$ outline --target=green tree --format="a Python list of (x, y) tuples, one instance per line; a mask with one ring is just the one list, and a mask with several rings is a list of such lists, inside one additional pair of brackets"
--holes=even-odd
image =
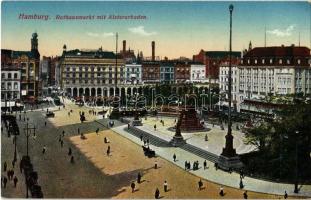
[(257, 166), (252, 165), (252, 167), (257, 167), (256, 171), (278, 178), (287, 178), (294, 181), (296, 177), (296, 166), (297, 168), (299, 177), (311, 180), (311, 160), (310, 156), (311, 146), (311, 105), (299, 102), (301, 103), (293, 105), (279, 112), (278, 111), (277, 119), (262, 123), (262, 124), (247, 131), (246, 136), (246, 143), (256, 145), (259, 151), (257, 152), (256, 156), (249, 158), (254, 163), (265, 163), (265, 166), (261, 165)]

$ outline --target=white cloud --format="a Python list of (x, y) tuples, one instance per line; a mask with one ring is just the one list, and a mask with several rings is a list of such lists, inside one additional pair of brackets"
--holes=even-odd
[(143, 36), (148, 36), (155, 35), (158, 33), (156, 32), (147, 32), (144, 28), (144, 26), (140, 26), (136, 27), (133, 27), (128, 29), (129, 31), (135, 34), (137, 34)]
[(291, 25), (284, 30), (276, 29), (272, 30), (268, 30), (267, 33), (280, 37), (282, 37), (291, 36), (295, 26), (293, 25)]
[(102, 37), (100, 36), (105, 37), (115, 36), (114, 35), (114, 33), (110, 32), (105, 32), (101, 34), (99, 33), (87, 32), (86, 34), (91, 37)]
[(109, 37), (114, 36), (114, 33), (111, 32), (107, 33), (106, 32), (101, 35), (104, 37)]
[(87, 35), (93, 37), (99, 37), (99, 34), (97, 33), (87, 32)]

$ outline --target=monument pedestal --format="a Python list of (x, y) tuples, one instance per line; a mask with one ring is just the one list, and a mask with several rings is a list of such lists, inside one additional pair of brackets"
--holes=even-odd
[(225, 157), (227, 156), (220, 155), (217, 164), (218, 162), (218, 168), (228, 171), (231, 169), (238, 169), (243, 168), (243, 164), (240, 160), (239, 156), (229, 157)]
[(184, 145), (186, 142), (182, 136), (176, 136), (176, 134), (170, 142), (171, 145), (175, 147), (178, 147)]
[(224, 170), (237, 169), (239, 169), (243, 167), (243, 163), (241, 162), (239, 157), (236, 153), (236, 151), (233, 147), (233, 137), (231, 133), (231, 126), (230, 129), (228, 133), (225, 137), (226, 139), (226, 144), (224, 149), (223, 147), (223, 151), (221, 155), (220, 155), (217, 164), (218, 162), (218, 167)]
[(132, 122), (132, 126), (142, 126), (143, 125), (141, 121), (142, 120), (135, 120), (135, 118)]

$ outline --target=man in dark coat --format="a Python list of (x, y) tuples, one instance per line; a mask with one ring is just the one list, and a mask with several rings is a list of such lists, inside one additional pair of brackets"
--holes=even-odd
[(16, 187), (18, 180), (16, 176), (15, 176), (13, 180), (14, 182), (14, 186), (16, 189)]
[(156, 188), (155, 195), (155, 199), (158, 199), (160, 195), (160, 192), (158, 188)]
[(135, 184), (133, 180), (131, 184), (132, 192), (132, 194), (135, 190)]

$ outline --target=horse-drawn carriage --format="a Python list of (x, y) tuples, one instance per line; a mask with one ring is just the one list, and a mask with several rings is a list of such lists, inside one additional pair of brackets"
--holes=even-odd
[(55, 117), (55, 114), (53, 112), (49, 111), (50, 112), (47, 112), (46, 116), (47, 118), (51, 117)]
[(144, 155), (150, 157), (148, 158), (155, 157), (155, 151), (149, 148), (149, 146), (145, 147), (147, 146), (142, 146), (144, 153)]

